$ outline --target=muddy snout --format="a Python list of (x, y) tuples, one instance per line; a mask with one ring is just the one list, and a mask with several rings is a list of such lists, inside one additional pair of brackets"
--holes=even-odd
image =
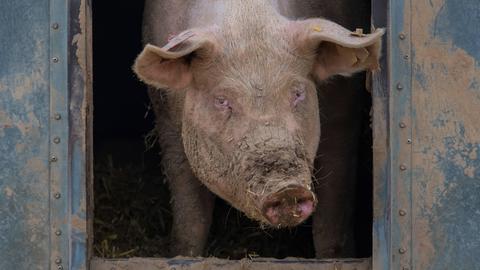
[(268, 196), (262, 204), (262, 215), (269, 221), (270, 225), (280, 227), (288, 227), (295, 226), (307, 219), (313, 212), (315, 208), (316, 202), (314, 194), (309, 190), (300, 186), (290, 186)]

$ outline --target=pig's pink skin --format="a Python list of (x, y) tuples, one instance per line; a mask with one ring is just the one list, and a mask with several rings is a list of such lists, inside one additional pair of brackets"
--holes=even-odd
[[(194, 53), (175, 59), (170, 55), (168, 60), (149, 59), (153, 69), (145, 68), (145, 61), (134, 69), (144, 81), (154, 86), (149, 92), (157, 120), (159, 139), (163, 154), (162, 164), (172, 193), (173, 231), (172, 255), (201, 255), (208, 236), (213, 206), (212, 191), (249, 216), (265, 224), (293, 226), (305, 220), (313, 210), (316, 203), (316, 198), (291, 206), (297, 217), (286, 221), (288, 207), (263, 211), (265, 199), (292, 184), (309, 191), (311, 187), (311, 170), (320, 138), (320, 126), (317, 91), (332, 88), (322, 94), (336, 100), (334, 104), (322, 104), (323, 112), (336, 110), (329, 120), (333, 127), (327, 139), (329, 143), (320, 156), (333, 157), (334, 162), (322, 161), (323, 171), (327, 174), (333, 171), (334, 178), (323, 179), (316, 191), (323, 208), (315, 213), (314, 236), (317, 257), (342, 255), (345, 233), (350, 227), (351, 211), (347, 210), (354, 174), (355, 168), (345, 168), (353, 164), (350, 152), (357, 147), (349, 136), (344, 138), (343, 134), (358, 134), (358, 123), (351, 116), (356, 107), (354, 95), (347, 90), (356, 87), (347, 83), (339, 89), (328, 85), (317, 89), (314, 79), (322, 79), (338, 71), (345, 74), (342, 64), (355, 58), (356, 53), (346, 55), (337, 62), (329, 58), (332, 54), (317, 54), (320, 47), (306, 44), (309, 34), (316, 21), (293, 22), (286, 18), (301, 18), (334, 15), (353, 29), (358, 26), (344, 10), (348, 8), (357, 11), (361, 10), (360, 0), (318, 1), (271, 0), (267, 1), (253, 0), (231, 1), (209, 0), (196, 1), (146, 0), (144, 21), (144, 42), (162, 47), (170, 34), (192, 29), (186, 41), (171, 47), (171, 52), (178, 54), (196, 42), (205, 41)], [(298, 87), (305, 88), (304, 95), (296, 96), (293, 90)], [(375, 64), (378, 48), (373, 48), (371, 65)], [(160, 91), (154, 88), (170, 88)]]

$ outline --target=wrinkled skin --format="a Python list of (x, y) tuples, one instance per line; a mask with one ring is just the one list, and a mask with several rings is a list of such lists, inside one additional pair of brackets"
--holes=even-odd
[[(353, 196), (355, 163), (350, 151), (356, 148), (354, 137), (359, 128), (351, 115), (357, 107), (348, 95), (355, 96), (353, 83), (347, 81), (339, 82), (342, 89), (332, 89), (315, 84), (338, 74), (346, 75), (363, 70), (376, 67), (379, 47), (379, 35), (361, 46), (336, 43), (335, 39), (324, 42), (319, 36), (330, 31), (329, 24), (323, 20), (290, 21), (285, 17), (292, 18), (324, 15), (327, 9), (338, 11), (339, 4), (333, 8), (307, 1), (294, 5), (294, 1), (258, 1), (252, 0), (230, 1), (164, 1), (146, 0), (144, 38), (148, 45), (136, 61), (134, 69), (140, 79), (152, 86), (150, 95), (157, 118), (157, 128), (163, 155), (163, 165), (173, 197), (173, 238), (172, 255), (201, 255), (207, 239), (213, 210), (213, 192), (247, 215), (263, 224), (275, 227), (295, 226), (309, 217), (318, 201), (320, 205), (314, 215), (314, 239), (317, 257), (336, 256), (349, 256), (349, 248), (353, 244), (347, 242), (351, 225), (351, 212), (348, 208)], [(329, 139), (329, 145), (320, 145), (323, 169), (334, 172), (329, 178), (315, 187), (317, 195), (313, 194), (312, 171), (320, 139), (320, 124), (317, 88), (334, 101), (336, 109), (331, 111), (328, 100), (325, 112), (332, 116), (328, 124), (336, 128), (325, 130), (326, 134), (338, 134), (339, 143)], [(167, 42), (172, 34), (180, 34)], [(341, 95), (334, 93), (344, 91)]]

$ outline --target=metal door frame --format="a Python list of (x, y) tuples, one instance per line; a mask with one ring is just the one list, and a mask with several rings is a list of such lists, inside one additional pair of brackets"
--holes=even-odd
[(411, 25), (408, 11), (410, 7), (410, 0), (372, 0), (372, 20), (374, 25), (378, 27), (384, 27), (388, 30), (384, 42), (382, 62), (382, 70), (373, 76), (374, 85), (372, 95), (373, 100), (374, 172), (374, 208), (372, 265), (374, 270), (389, 269), (411, 269), (411, 206), (411, 186), (412, 176), (410, 168), (412, 167), (412, 125), (411, 102), (411, 54), (410, 29)]

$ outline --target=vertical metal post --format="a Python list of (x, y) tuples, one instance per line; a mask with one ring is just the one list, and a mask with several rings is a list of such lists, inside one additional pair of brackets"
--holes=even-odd
[(372, 22), (375, 27), (381, 27), (387, 29), (387, 33), (383, 38), (382, 55), (380, 62), (382, 68), (378, 71), (372, 74), (372, 127), (373, 143), (372, 147), (373, 153), (373, 211), (372, 234), (372, 269), (377, 270), (389, 269), (390, 217), (389, 209), (390, 187), (390, 163), (389, 140), (389, 123), (390, 119), (389, 104), (389, 58), (388, 37), (390, 36), (389, 21), (389, 2), (381, 0), (372, 0)]
[(406, 270), (411, 269), (412, 235), (412, 198), (411, 194), (412, 180), (412, 110), (411, 101), (412, 97), (411, 64), (410, 60), (411, 50), (411, 0), (391, 0), (389, 9), (390, 27), (389, 45), (390, 53), (389, 65), (390, 81), (389, 85), (390, 93), (390, 121), (389, 125), (390, 133), (390, 195), (390, 216), (391, 220), (390, 237), (390, 270)]
[(91, 255), (91, 244), (93, 237), (93, 204), (92, 141), (92, 111), (91, 58), (92, 53), (91, 46), (91, 23), (90, 0), (69, 0), (69, 23), (68, 46), (69, 58), (68, 73), (69, 107), (69, 133), (69, 150), (70, 178), (69, 189), (72, 195), (69, 199), (69, 205), (68, 214), (71, 221), (70, 226), (70, 238), (69, 242), (70, 254), (69, 264), (71, 269), (80, 270), (88, 268), (88, 261)]
[(68, 106), (69, 102), (68, 89), (68, 7), (69, 1), (61, 0), (50, 0), (50, 49), (49, 53), (50, 67), (50, 112), (49, 133), (50, 153), (48, 158), (50, 162), (50, 250), (51, 269), (57, 270), (68, 269), (69, 261), (69, 251), (70, 221), (68, 213), (70, 193), (69, 192), (69, 166), (68, 162), (69, 158), (68, 144), (69, 134), (69, 113)]

